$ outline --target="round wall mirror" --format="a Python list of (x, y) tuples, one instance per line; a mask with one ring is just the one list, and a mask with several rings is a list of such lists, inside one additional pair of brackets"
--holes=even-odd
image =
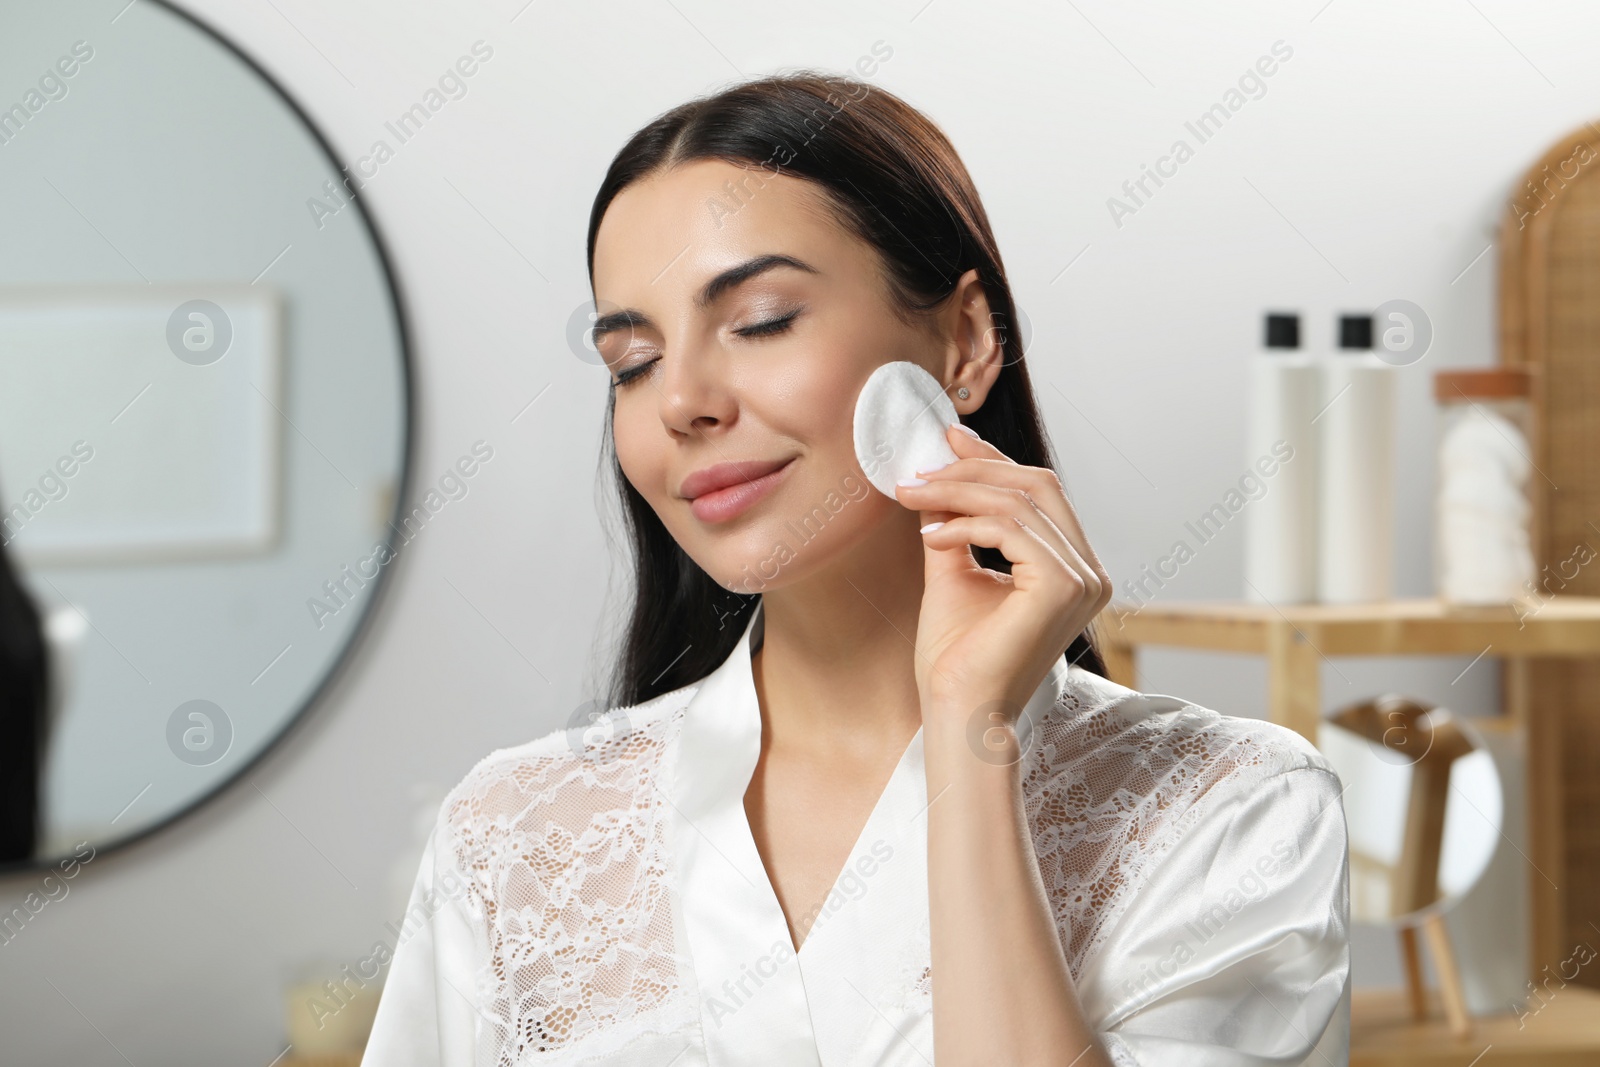
[(1414, 926), (1425, 916), (1446, 909), (1479, 882), (1498, 848), (1503, 822), (1503, 790), (1495, 763), (1479, 731), (1448, 710), (1389, 695), (1342, 708), (1320, 724), (1318, 746), (1341, 779), (1350, 853), (1349, 882), (1350, 918), (1357, 922)]
[(99, 852), (148, 834), (197, 806), (253, 764), (313, 702), (350, 651), (399, 552), (428, 514), (399, 515), (407, 481), (411, 410), (409, 365), (397, 294), (381, 244), (324, 139), (263, 71), (209, 30), (163, 3), (1, 1), (0, 68), (12, 73), (0, 94), (0, 196), (8, 209), (0, 255), (0, 622), (0, 866), (49, 865), (89, 844)]

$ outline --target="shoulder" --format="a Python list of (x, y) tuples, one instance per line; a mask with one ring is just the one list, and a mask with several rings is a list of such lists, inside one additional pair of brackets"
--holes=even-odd
[(1137, 897), (1177, 841), (1210, 839), (1187, 831), (1206, 825), (1225, 838), (1242, 803), (1289, 794), (1305, 802), (1284, 808), (1285, 819), (1321, 810), (1339, 797), (1338, 779), (1323, 756), (1299, 734), (1269, 722), (1227, 715), (1176, 697), (1132, 690), (1073, 666), (1059, 700), (1034, 724), (1022, 766), (1024, 803), (1038, 859), (1074, 974), (1117, 916)]
[[(685, 962), (670, 936), (672, 917), (665, 832), (670, 805), (656, 786), (697, 683), (488, 754), (445, 796), (435, 827), (435, 863), (448, 864), (462, 884), (459, 907), (472, 935), (480, 1038), (495, 1063), (524, 1062), (519, 1053), (542, 1049), (563, 1062), (598, 1060), (627, 1045), (641, 1026), (671, 1033), (691, 1018)], [(619, 966), (635, 979), (623, 1011), (617, 1010)]]
[(605, 813), (633, 808), (640, 794), (651, 790), (684, 711), (699, 685), (691, 684), (635, 706), (610, 709), (518, 745), (497, 749), (480, 759), (446, 795), (439, 811), (436, 832), (453, 847), (462, 870), (480, 868), (483, 851), (499, 852), (503, 839), (577, 835)]
[(1328, 761), (1308, 740), (1286, 727), (1262, 720), (1228, 715), (1174, 696), (1137, 692), (1073, 665), (1060, 698), (1037, 722), (1029, 750), (1028, 785), (1037, 790), (1066, 779), (1079, 783), (1086, 798), (1121, 794), (1125, 800), (1161, 798), (1163, 810), (1196, 802), (1216, 790), (1230, 793), (1275, 775), (1291, 774), (1311, 788), (1329, 784), (1337, 792), (1337, 779)]

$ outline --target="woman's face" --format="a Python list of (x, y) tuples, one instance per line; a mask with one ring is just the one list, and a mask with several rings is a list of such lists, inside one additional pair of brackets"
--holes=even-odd
[(880, 364), (912, 360), (947, 382), (947, 356), (931, 332), (910, 327), (892, 314), (876, 251), (841, 227), (830, 215), (817, 188), (800, 179), (714, 161), (694, 161), (627, 186), (609, 205), (597, 235), (593, 272), (598, 318), (594, 339), (615, 384), (614, 443), (622, 471), (691, 558), (725, 588), (752, 593), (777, 588), (828, 565), (876, 533), (915, 538), (916, 513), (872, 490), (855, 458), (852, 431), (854, 401), (866, 379)]

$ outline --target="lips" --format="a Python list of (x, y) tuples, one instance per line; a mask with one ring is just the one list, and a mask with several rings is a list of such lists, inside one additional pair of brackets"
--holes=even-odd
[(683, 481), (679, 494), (686, 499), (692, 500), (705, 494), (743, 483), (753, 482), (785, 466), (791, 459), (759, 460), (720, 463), (693, 473)]
[(716, 523), (728, 521), (752, 506), (782, 480), (792, 464), (793, 457), (780, 460), (721, 463), (691, 474), (680, 487), (680, 495), (689, 500), (692, 513), (703, 522)]

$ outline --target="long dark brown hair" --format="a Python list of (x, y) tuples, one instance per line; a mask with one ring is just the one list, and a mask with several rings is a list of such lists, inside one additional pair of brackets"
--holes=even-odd
[[(621, 190), (644, 177), (681, 163), (710, 159), (764, 170), (761, 179), (781, 173), (818, 185), (844, 227), (879, 251), (895, 312), (910, 324), (946, 300), (965, 271), (975, 269), (986, 294), (1003, 355), (1002, 370), (981, 407), (961, 420), (1019, 464), (1057, 469), (1025, 365), (1011, 291), (992, 229), (971, 177), (948, 139), (929, 119), (892, 93), (852, 78), (808, 70), (749, 81), (676, 107), (639, 130), (615, 156), (594, 199), (586, 248), (592, 297), (596, 237), (605, 211)], [(620, 500), (632, 551), (635, 596), (608, 694), (611, 706), (632, 706), (703, 678), (724, 661), (740, 637), (758, 596), (732, 593), (715, 582), (680, 547), (643, 496), (627, 481), (615, 454), (612, 430), (614, 392), (608, 404), (603, 447)], [(1104, 676), (1105, 668), (1092, 633), (1085, 630), (1064, 651), (1068, 661)], [(998, 550), (973, 546), (979, 565), (1010, 574), (1010, 563)]]
[(41, 613), (17, 573), (5, 544), (7, 531), (0, 526), (0, 865), (26, 861), (32, 857), (39, 842), (41, 765), (47, 749), (47, 718), (48, 652), (41, 624)]

